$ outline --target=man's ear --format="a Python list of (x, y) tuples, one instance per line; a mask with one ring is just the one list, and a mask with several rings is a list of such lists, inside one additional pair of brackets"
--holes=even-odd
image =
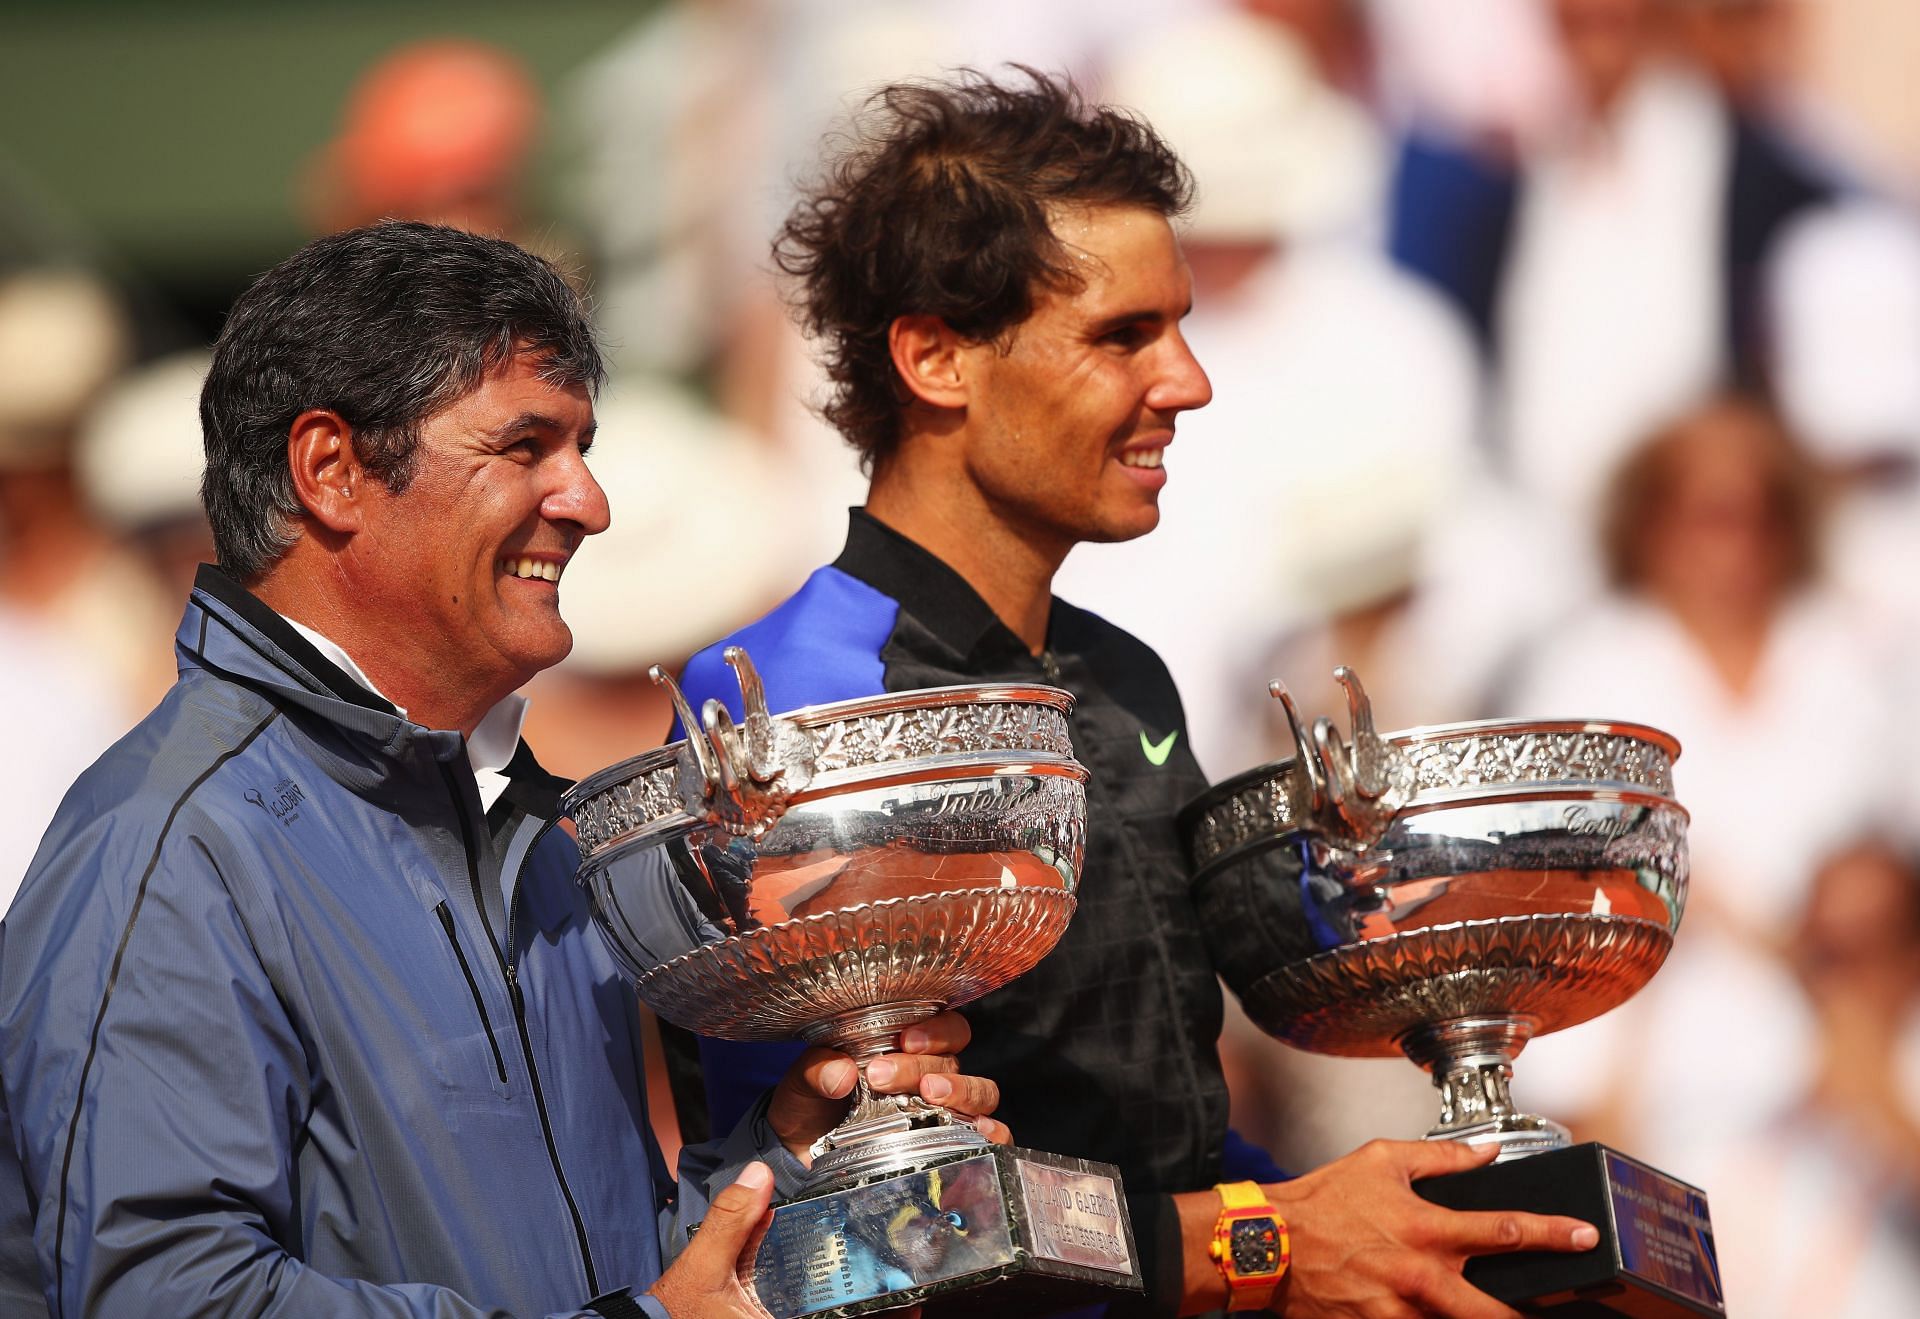
[(332, 410), (316, 409), (300, 413), (289, 430), (288, 461), (296, 495), (310, 517), (329, 530), (346, 534), (360, 529), (365, 509), (365, 498), (372, 480), (360, 463), (352, 439), (352, 426)]
[(893, 366), (912, 398), (938, 409), (963, 409), (968, 401), (967, 343), (941, 318), (923, 313), (897, 317), (889, 326), (888, 343)]

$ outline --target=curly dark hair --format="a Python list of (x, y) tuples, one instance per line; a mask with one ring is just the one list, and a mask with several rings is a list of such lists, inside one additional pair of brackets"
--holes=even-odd
[(352, 426), (355, 451), (371, 475), (397, 493), (405, 490), (415, 471), (420, 424), (476, 388), (487, 374), (522, 352), (538, 356), (540, 376), (554, 384), (599, 387), (604, 374), (602, 356), (580, 297), (550, 263), (504, 240), (416, 222), (390, 221), (314, 240), (257, 280), (236, 300), (219, 337), (199, 404), (206, 458), (202, 497), (221, 565), (249, 584), (265, 574), (297, 540), (303, 506), (294, 491), (287, 449), (291, 424), (306, 409), (332, 408)]
[(820, 343), (834, 390), (822, 413), (858, 451), (868, 471), (885, 463), (900, 441), (907, 395), (891, 361), (887, 335), (895, 318), (912, 314), (934, 315), (972, 343), (999, 341), (1030, 315), (1041, 292), (1074, 291), (1081, 285), (1050, 222), (1058, 208), (1121, 205), (1145, 207), (1171, 219), (1188, 210), (1194, 188), (1188, 171), (1149, 125), (1120, 109), (1088, 105), (1072, 82), (1016, 65), (1025, 82), (998, 82), (974, 70), (961, 70), (948, 81), (896, 83), (875, 93), (823, 173), (788, 217), (773, 245), (776, 266), (799, 282), (795, 299), (802, 324)]

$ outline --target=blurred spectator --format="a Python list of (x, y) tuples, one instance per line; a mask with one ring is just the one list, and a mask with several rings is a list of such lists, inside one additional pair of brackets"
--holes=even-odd
[(1806, 1088), (1768, 1127), (1735, 1151), (1709, 1181), (1730, 1311), (1746, 1319), (1789, 1319), (1812, 1314), (1827, 1319), (1892, 1319), (1912, 1313), (1920, 1291), (1920, 884), (1909, 856), (1882, 840), (1846, 846), (1820, 865), (1795, 935), (1783, 951), (1811, 1003), (1814, 1029)]
[[(1599, 584), (1591, 537), (1605, 480), (1640, 436), (1715, 388), (1761, 379), (1767, 341), (1761, 305), (1763, 274), (1788, 223), (1835, 195), (1826, 170), (1802, 157), (1749, 105), (1732, 105), (1710, 79), (1678, 57), (1672, 23), (1677, 0), (1554, 0), (1545, 7), (1566, 90), (1510, 146), (1461, 138), (1442, 125), (1416, 125), (1403, 146), (1393, 184), (1390, 245), (1397, 260), (1441, 290), (1473, 324), (1492, 372), (1490, 481), (1478, 484), (1435, 553), (1435, 571), (1457, 621), (1458, 665), (1477, 668), (1551, 622), (1558, 608)], [(1513, 576), (1488, 574), (1485, 567), (1520, 544), (1528, 550)]]
[(1540, 135), (1560, 112), (1564, 91), (1546, 0), (1477, 0), (1470, 9), (1456, 5), (1436, 5), (1427, 0), (1369, 0), (1379, 99), (1392, 123), (1418, 125), (1424, 133), (1472, 146), (1496, 159), (1507, 158)]
[(1913, 71), (1920, 58), (1920, 7), (1907, 0), (1800, 0), (1791, 9), (1799, 42), (1793, 58), (1796, 76), (1815, 102), (1825, 140), (1838, 143), (1851, 159), (1860, 159), (1877, 174), (1897, 180), (1910, 200), (1920, 189), (1920, 100), (1912, 92)]
[(1292, 35), (1311, 58), (1320, 81), (1359, 100), (1370, 99), (1373, 92), (1373, 50), (1365, 0), (1238, 0), (1245, 11), (1280, 25)]
[(1581, 512), (1633, 437), (1727, 377), (1757, 378), (1762, 344), (1756, 315), (1757, 279), (1779, 229), (1792, 215), (1833, 195), (1830, 181), (1745, 108), (1728, 104), (1709, 81), (1668, 56), (1662, 0), (1554, 0), (1555, 30), (1571, 90), (1560, 121), (1512, 162), (1420, 132), (1407, 143), (1396, 180), (1392, 239), (1395, 256), (1453, 298), (1476, 327), (1498, 366), (1504, 455), (1520, 484)]
[(1888, 204), (1863, 202), (1819, 211), (1796, 222), (1784, 236), (1769, 292), (1768, 316), (1775, 328), (1776, 381), (1782, 410), (1835, 481), (1837, 498), (1832, 556), (1835, 579), (1857, 597), (1920, 639), (1920, 576), (1894, 567), (1920, 562), (1920, 370), (1920, 228), (1913, 216)]
[(1676, 0), (1679, 42), (1690, 60), (1710, 76), (1730, 103), (1763, 114), (1784, 113), (1783, 94), (1794, 73), (1796, 0)]
[(11, 752), (0, 764), (0, 797), (7, 803), (0, 815), (0, 914), (8, 907), (46, 828), (71, 782), (127, 727), (118, 710), (101, 701), (98, 686), (85, 678), (86, 668), (61, 641), (28, 618), (0, 604), (0, 690), (6, 693), (9, 706), (5, 721)]
[[(169, 356), (121, 376), (86, 415), (76, 446), (75, 465), (90, 511), (151, 576), (153, 599), (177, 602), (190, 591), (198, 565), (214, 560), (214, 548), (199, 496), (204, 459), (198, 412), (198, 394), (211, 357), (204, 349)], [(141, 674), (129, 674), (137, 686), (131, 701), (135, 709), (154, 705), (175, 679), (177, 667), (171, 645), (157, 645), (140, 650)], [(156, 613), (154, 625), (166, 637), (172, 628)]]
[(1726, 397), (1684, 416), (1637, 451), (1615, 478), (1606, 516), (1606, 556), (1613, 594), (1573, 614), (1531, 647), (1507, 696), (1515, 715), (1627, 717), (1676, 734), (1684, 750), (1675, 774), (1679, 798), (1691, 813), (1692, 885), (1685, 927), (1666, 968), (1634, 1003), (1599, 1020), (1530, 1045), (1519, 1077), (1542, 1108), (1588, 1119), (1678, 1175), (1697, 1177), (1723, 1143), (1751, 1131), (1790, 1098), (1806, 1066), (1805, 1011), (1774, 954), (1804, 902), (1813, 868), (1831, 848), (1890, 819), (1898, 786), (1893, 691), (1878, 630), (1834, 592), (1817, 569), (1819, 492), (1809, 465), (1766, 409)]
[(127, 359), (130, 333), (114, 295), (92, 277), (68, 270), (20, 272), (0, 281), (0, 604), (24, 614), (68, 652), (67, 669), (116, 725), (133, 713), (156, 659), (171, 656), (172, 605), (159, 599), (151, 579), (136, 559), (116, 543), (88, 509), (74, 465), (73, 447), (81, 417)]
[(387, 55), (361, 76), (348, 97), (339, 133), (309, 170), (304, 201), (310, 225), (325, 233), (388, 218), (421, 220), (519, 239), (524, 238), (523, 175), (540, 126), (540, 99), (534, 81), (516, 58), (491, 46), (464, 39), (438, 39), (405, 46)]

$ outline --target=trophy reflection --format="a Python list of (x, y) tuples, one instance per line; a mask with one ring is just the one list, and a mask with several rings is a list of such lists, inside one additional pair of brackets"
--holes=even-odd
[(815, 1144), (806, 1193), (776, 1208), (743, 1269), (742, 1282), (773, 1316), (854, 1315), (920, 1303), (936, 1311), (943, 1296), (969, 1314), (988, 1303), (1007, 1313), (1085, 1304), (1142, 1287), (1118, 1171), (1109, 1165), (990, 1144), (969, 1121), (916, 1096), (875, 1095), (866, 1085), (864, 1064), (895, 1048), (901, 1029), (975, 999), (1030, 969), (1058, 942), (1074, 909), (1085, 840), (1085, 769), (1073, 758), (1067, 722), (1072, 696), (1050, 686), (1002, 684), (909, 691), (771, 715), (751, 660), (736, 646), (724, 654), (741, 681), (743, 723), (711, 699), (697, 718), (672, 679), (652, 671), (672, 696), (687, 738), (604, 770), (573, 788), (563, 807), (576, 823), (595, 920), (648, 1006), (664, 1019), (705, 1035), (736, 1040), (804, 1040), (848, 1053), (862, 1068), (847, 1118)]
[(1522, 1254), (1472, 1259), (1466, 1277), (1508, 1304), (1540, 1314), (1661, 1316), (1723, 1315), (1718, 1268), (1704, 1194), (1608, 1147), (1572, 1143), (1564, 1126), (1516, 1108), (1509, 1093), (1514, 1060), (1531, 1037), (1584, 1022), (1631, 998), (1664, 962), (1682, 914), (1687, 887), (1686, 812), (1673, 796), (1674, 738), (1644, 725), (1602, 720), (1481, 721), (1376, 734), (1362, 684), (1344, 667), (1335, 673), (1348, 695), (1350, 742), (1323, 716), (1308, 729), (1284, 686), (1274, 683), (1296, 743), (1296, 755), (1225, 780), (1185, 808), (1180, 824), (1194, 867), (1195, 898), (1215, 964), (1259, 1028), (1303, 1050), (1354, 1057), (1406, 1055), (1433, 1076), (1441, 1115), (1426, 1137), (1499, 1146), (1493, 1165), (1416, 1184), (1421, 1195), (1450, 1207), (1569, 1214), (1597, 1225), (1602, 1245), (1581, 1256)]

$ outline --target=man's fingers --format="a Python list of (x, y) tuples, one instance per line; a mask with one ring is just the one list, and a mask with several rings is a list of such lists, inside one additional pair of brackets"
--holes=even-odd
[(684, 1253), (691, 1254), (697, 1250), (704, 1257), (722, 1262), (729, 1271), (742, 1252), (750, 1236), (768, 1210), (772, 1198), (773, 1174), (766, 1164), (757, 1161), (747, 1164), (736, 1180), (713, 1197), (706, 1217)]
[(1376, 1148), (1400, 1162), (1410, 1179), (1415, 1180), (1471, 1169), (1492, 1162), (1500, 1151), (1496, 1144), (1475, 1145), (1453, 1140), (1432, 1140), (1428, 1141), (1375, 1141), (1363, 1149)]
[(993, 1144), (1011, 1145), (1013, 1140), (1011, 1129), (1005, 1124), (995, 1119), (984, 1117), (979, 1117), (974, 1120), (975, 1128)]
[(851, 1093), (859, 1075), (853, 1061), (843, 1054), (820, 1048), (807, 1049), (786, 1072), (774, 1090), (769, 1109), (769, 1124), (789, 1149), (798, 1154), (816, 1137), (834, 1125), (846, 1110), (846, 1096)]
[(1000, 1098), (999, 1086), (990, 1079), (963, 1075), (947, 1075), (937, 1074), (922, 1078), (918, 1092), (923, 1098), (963, 1114), (982, 1116), (993, 1112), (998, 1106)]
[(1573, 1218), (1509, 1212), (1447, 1212), (1440, 1232), (1445, 1240), (1463, 1254), (1472, 1255), (1533, 1251), (1577, 1252), (1591, 1249), (1599, 1243), (1599, 1233), (1593, 1226)]
[(911, 1055), (893, 1054), (875, 1060), (867, 1066), (867, 1082), (876, 1092), (890, 1094), (912, 1094), (969, 1115), (982, 1115), (992, 1112), (999, 1104), (999, 1087), (989, 1079), (959, 1074), (957, 1061), (949, 1055)]
[(957, 1054), (966, 1048), (971, 1038), (970, 1024), (959, 1013), (948, 1010), (904, 1030), (900, 1038), (900, 1051), (909, 1054)]

